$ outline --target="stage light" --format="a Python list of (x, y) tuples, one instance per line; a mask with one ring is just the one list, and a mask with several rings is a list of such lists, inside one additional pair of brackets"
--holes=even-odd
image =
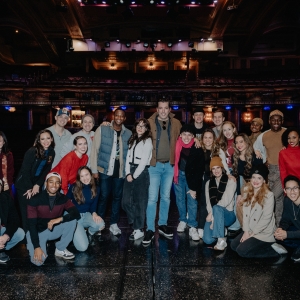
[(231, 106), (226, 106), (225, 108), (226, 110), (230, 110), (231, 108)]
[(293, 106), (291, 105), (287, 105), (286, 109), (287, 108), (289, 110), (293, 109)]
[(189, 41), (188, 43), (188, 47), (193, 48), (194, 46), (194, 42), (193, 41)]
[(167, 45), (170, 49), (173, 45), (173, 43), (172, 42), (168, 42)]
[(183, 40), (179, 39), (178, 42), (181, 42)]
[(128, 48), (132, 47), (131, 46), (131, 43), (130, 42), (126, 42), (125, 46)]
[(150, 47), (149, 46), (149, 43), (148, 42), (144, 42), (143, 46), (146, 48)]
[(110, 42), (105, 42), (105, 47), (108, 48), (110, 47)]
[(270, 110), (270, 106), (264, 106), (264, 108), (263, 108), (265, 111)]
[(179, 106), (172, 106), (173, 111), (174, 110), (178, 110), (179, 108)]
[(125, 106), (121, 106), (119, 107), (123, 110), (126, 110), (128, 108)]

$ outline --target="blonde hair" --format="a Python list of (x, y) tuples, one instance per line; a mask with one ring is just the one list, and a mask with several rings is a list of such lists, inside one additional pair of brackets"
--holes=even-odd
[(221, 128), (221, 132), (218, 141), (219, 144), (221, 149), (225, 152), (226, 152), (228, 146), (227, 145), (227, 139), (224, 135), (223, 133), (223, 129), (224, 125), (231, 125), (234, 131), (233, 132), (234, 139), (237, 134), (237, 129), (234, 123), (233, 123), (229, 121), (225, 121), (222, 125)]
[[(255, 196), (254, 195), (254, 189), (251, 183), (251, 181), (244, 186), (242, 193), (246, 193), (246, 196), (242, 202), (242, 204), (246, 203), (246, 207), (247, 206), (251, 205), (251, 208), (253, 208), (257, 202), (263, 209), (264, 202), (265, 197), (266, 198), (269, 191), (270, 191), (268, 185), (264, 182), (261, 187), (258, 191)], [(253, 197), (254, 197), (254, 201), (250, 204)]]

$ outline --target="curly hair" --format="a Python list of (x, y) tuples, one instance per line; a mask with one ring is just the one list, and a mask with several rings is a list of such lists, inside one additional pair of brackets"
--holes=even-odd
[(82, 170), (86, 170), (90, 173), (91, 177), (91, 181), (90, 181), (89, 185), (91, 189), (91, 199), (95, 198), (97, 194), (97, 189), (94, 177), (93, 178), (92, 172), (90, 168), (86, 166), (83, 166), (79, 168), (77, 172), (76, 181), (72, 189), (72, 192), (76, 201), (79, 205), (83, 203), (85, 203), (86, 198), (85, 200), (82, 190), (83, 190), (83, 184), (80, 179), (80, 175)]
[(236, 144), (236, 140), (239, 136), (243, 139), (246, 144), (245, 157), (246, 164), (244, 170), (244, 177), (248, 178), (250, 176), (250, 172), (252, 167), (252, 161), (254, 150), (251, 142), (248, 136), (244, 133), (239, 133), (234, 139), (234, 145), (233, 143), (234, 148), (233, 161), (232, 172), (233, 176), (238, 177), (238, 162), (241, 154), (239, 150), (237, 149)]
[(287, 147), (289, 143), (288, 142), (288, 136), (291, 132), (295, 131), (298, 135), (300, 138), (300, 133), (299, 129), (298, 129), (295, 127), (289, 127), (291, 128), (287, 128), (283, 133), (281, 137), (281, 140), (284, 147)]
[(219, 152), (220, 148), (218, 143), (217, 142), (216, 136), (214, 131), (210, 128), (208, 128), (204, 130), (201, 136), (200, 143), (202, 148), (205, 153), (207, 149), (206, 149), (204, 144), (203, 141), (205, 133), (211, 133), (213, 136), (213, 142), (212, 146), (210, 150), (211, 150), (211, 157), (220, 155), (219, 154)]
[[(252, 182), (250, 182), (246, 184), (243, 189), (243, 194), (246, 193), (246, 197), (247, 198), (243, 199), (242, 204), (246, 203), (246, 206), (252, 205), (250, 206), (253, 208), (257, 202), (263, 209), (264, 202), (264, 198), (265, 199), (269, 191), (270, 191), (268, 185), (264, 182), (263, 184), (255, 196), (254, 193), (254, 189), (251, 183)], [(251, 203), (251, 201), (254, 196), (254, 201)]]
[(41, 145), (40, 138), (43, 133), (48, 133), (50, 136), (52, 140), (50, 147), (52, 147), (54, 150), (55, 144), (52, 132), (50, 130), (46, 129), (44, 130), (39, 131), (35, 139), (33, 147), (34, 146), (36, 149), (36, 157), (40, 159), (44, 159), (45, 157), (45, 150), (43, 146)]
[(228, 146), (227, 145), (227, 139), (224, 135), (223, 133), (223, 129), (224, 125), (231, 125), (234, 130), (233, 134), (234, 136), (234, 138), (237, 134), (237, 130), (235, 124), (229, 121), (225, 121), (222, 125), (221, 127), (221, 131), (220, 135), (218, 139), (218, 143), (219, 143), (221, 149), (225, 152), (226, 152)]
[[(137, 145), (140, 141), (144, 141), (149, 138), (152, 138), (151, 130), (149, 121), (148, 120), (144, 118), (141, 118), (136, 121), (132, 130), (132, 134), (128, 142), (129, 148), (130, 149), (131, 149), (135, 141)], [(136, 127), (141, 123), (145, 126), (146, 130), (142, 136), (138, 137), (138, 132), (137, 134)]]

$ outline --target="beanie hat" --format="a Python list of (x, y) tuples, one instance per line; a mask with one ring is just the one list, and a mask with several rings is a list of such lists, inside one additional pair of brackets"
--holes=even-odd
[(255, 122), (261, 125), (262, 127), (263, 125), (263, 120), (260, 118), (255, 118), (251, 121), (252, 122), (250, 123)]
[(210, 165), (210, 169), (211, 171), (213, 167), (218, 166), (224, 168), (221, 158), (219, 156), (215, 156), (211, 158)]
[(194, 126), (188, 124), (184, 124), (181, 128), (180, 130), (180, 134), (184, 132), (188, 132), (194, 135), (196, 135), (196, 134)]
[(46, 181), (51, 177), (55, 177), (59, 178), (60, 182), (62, 181), (61, 178), (60, 174), (56, 172), (53, 172), (49, 173), (46, 177), (45, 181)]
[(273, 115), (277, 115), (282, 117), (283, 119), (283, 113), (279, 110), (275, 109), (277, 110), (272, 111), (269, 116), (269, 120)]
[(261, 176), (267, 181), (267, 176), (268, 178), (269, 171), (266, 165), (264, 164), (261, 164), (253, 166), (251, 170), (251, 175), (250, 173), (251, 177), (253, 174), (257, 174)]

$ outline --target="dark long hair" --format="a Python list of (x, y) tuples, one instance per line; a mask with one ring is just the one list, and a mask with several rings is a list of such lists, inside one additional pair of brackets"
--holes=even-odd
[(201, 146), (204, 152), (206, 152), (207, 149), (206, 149), (204, 144), (203, 141), (205, 133), (211, 133), (213, 137), (213, 143), (211, 149), (211, 157), (215, 156), (219, 156), (220, 148), (219, 144), (217, 143), (217, 139), (214, 131), (210, 128), (206, 128), (202, 134), (200, 140)]
[(288, 145), (288, 135), (293, 131), (295, 131), (298, 135), (300, 138), (300, 132), (298, 128), (294, 127), (289, 127), (291, 128), (287, 128), (283, 133), (281, 137), (282, 143), (284, 147), (287, 147)]
[(74, 185), (72, 190), (74, 197), (76, 201), (79, 205), (83, 203), (85, 203), (86, 199), (85, 199), (82, 191), (83, 189), (83, 184), (80, 180), (80, 174), (82, 170), (86, 170), (90, 173), (91, 177), (91, 181), (89, 185), (91, 189), (91, 194), (92, 198), (91, 199), (95, 198), (97, 194), (97, 189), (95, 181), (90, 168), (86, 166), (83, 166), (79, 168), (77, 172), (76, 181)]
[(1, 151), (3, 154), (7, 154), (9, 153), (8, 144), (7, 138), (5, 134), (3, 133), (5, 132), (0, 131), (0, 136), (3, 138), (4, 144), (1, 150)]
[[(131, 149), (135, 141), (137, 145), (140, 141), (144, 141), (149, 138), (152, 138), (151, 130), (149, 121), (148, 120), (144, 118), (141, 118), (136, 121), (132, 130), (132, 134), (128, 142), (129, 148), (130, 149)], [(139, 123), (143, 123), (144, 127), (145, 125), (146, 130), (142, 136), (140, 137), (139, 138), (136, 129), (136, 128)]]
[(44, 159), (45, 157), (45, 151), (43, 147), (40, 142), (40, 138), (41, 134), (46, 133), (48, 133), (52, 139), (52, 141), (50, 147), (52, 147), (54, 150), (55, 144), (52, 132), (50, 130), (46, 129), (43, 130), (39, 131), (35, 139), (33, 147), (34, 146), (36, 149), (36, 157), (40, 159)]

